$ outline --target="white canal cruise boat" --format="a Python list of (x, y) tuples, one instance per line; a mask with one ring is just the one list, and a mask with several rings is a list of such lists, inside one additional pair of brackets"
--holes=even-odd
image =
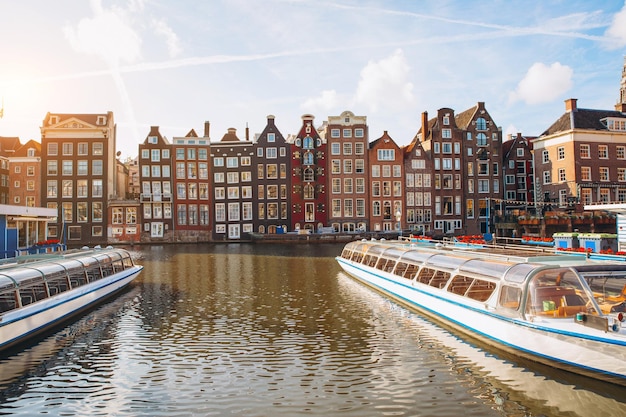
[(144, 266), (135, 265), (129, 252), (123, 249), (109, 248), (103, 249), (95, 248), (68, 251), (54, 254), (32, 255), (10, 259), (0, 265), (0, 351), (4, 350), (28, 339), (70, 318), (123, 288), (139, 275)]
[(626, 384), (626, 258), (616, 257), (612, 260), (596, 260), (585, 254), (573, 254), (515, 246), (468, 245), (443, 242), (364, 240), (347, 243), (337, 260), (341, 267), (351, 276), (398, 301), (499, 349), (555, 367), (621, 385)]

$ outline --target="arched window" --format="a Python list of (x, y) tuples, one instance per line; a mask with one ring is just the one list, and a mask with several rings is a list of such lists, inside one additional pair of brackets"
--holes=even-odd
[(307, 199), (314, 199), (315, 197), (314, 186), (310, 184), (308, 184), (304, 186), (304, 198)]
[(309, 168), (306, 168), (304, 171), (304, 181), (314, 181), (315, 177), (314, 178), (314, 173), (313, 169)]
[(306, 136), (303, 140), (303, 149), (313, 149), (314, 146), (312, 145), (314, 144), (313, 140), (310, 136)]
[(478, 133), (476, 136), (476, 141), (478, 146), (486, 146), (487, 144), (487, 136), (483, 133)]
[(313, 153), (309, 151), (307, 151), (304, 155), (303, 160), (303, 164), (308, 165), (312, 165), (314, 162)]
[(375, 201), (374, 200), (372, 210), (373, 208), (373, 213), (371, 213), (375, 216), (380, 216), (381, 214), (381, 205), (379, 201)]
[(484, 118), (480, 117), (476, 119), (476, 129), (479, 130), (487, 130), (487, 126), (486, 121)]

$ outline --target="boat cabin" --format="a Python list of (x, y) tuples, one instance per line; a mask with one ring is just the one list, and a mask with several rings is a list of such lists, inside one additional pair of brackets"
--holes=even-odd
[(527, 249), (483, 246), (473, 247), (428, 243), (417, 243), (374, 241), (363, 240), (348, 243), (341, 254), (341, 258), (403, 278), (408, 286), (422, 284), (427, 291), (445, 291), (448, 295), (470, 303), (486, 304), (503, 315), (511, 317), (522, 317), (530, 321), (534, 318), (571, 318), (580, 313), (599, 316), (626, 311), (626, 262), (593, 261), (584, 257), (541, 249)]
[(100, 280), (134, 266), (133, 259), (128, 251), (121, 249), (94, 249), (92, 250), (73, 250), (60, 255), (30, 255), (4, 260), (0, 265), (0, 317), (5, 313), (57, 295), (87, 284)]

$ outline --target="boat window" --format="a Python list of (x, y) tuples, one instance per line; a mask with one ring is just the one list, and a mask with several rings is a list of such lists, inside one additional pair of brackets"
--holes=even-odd
[(603, 314), (622, 312), (626, 312), (626, 272), (608, 272), (593, 274), (582, 274), (591, 289), (596, 300)]
[(95, 264), (89, 266), (86, 270), (87, 280), (90, 282), (96, 281), (102, 278), (101, 270), (100, 269), (99, 265)]
[(395, 274), (403, 277), (409, 279), (413, 278), (418, 270), (419, 270), (419, 266), (415, 264), (399, 261), (396, 267)]
[(130, 268), (134, 266), (132, 258), (129, 253), (125, 252), (124, 252), (122, 261), (124, 269), (126, 269)]
[(0, 314), (17, 308), (17, 304), (16, 293), (15, 289), (8, 289), (0, 289)]
[(369, 254), (364, 255), (363, 264), (368, 266), (373, 267), (375, 266), (378, 259), (378, 256), (371, 255)]
[(460, 271), (475, 274), (477, 274), (493, 278), (499, 280), (511, 266), (511, 263), (504, 262), (500, 262), (493, 260), (487, 260), (489, 261), (475, 259), (471, 259), (466, 262), (460, 267)]
[(372, 246), (368, 251), (367, 253), (372, 255), (379, 256), (388, 248), (385, 246)]
[(507, 285), (503, 285), (500, 294), (499, 305), (505, 308), (514, 310), (518, 310), (521, 302), (522, 291), (521, 288)]
[(28, 286), (20, 286), (19, 293), (21, 300), (22, 306), (24, 306), (46, 298), (48, 297), (48, 295), (43, 281), (32, 284)]
[(378, 262), (376, 266), (376, 268), (386, 272), (390, 272), (392, 271), (394, 267), (396, 262), (395, 259), (391, 259), (383, 257), (381, 257)]
[[(589, 299), (583, 288), (578, 275), (572, 270), (568, 268), (553, 268), (538, 272), (529, 285), (527, 306), (526, 310), (528, 314), (542, 315), (553, 317), (572, 317), (581, 312), (593, 312), (597, 313), (591, 306)], [(588, 311), (588, 305), (592, 311)]]
[(70, 279), (71, 287), (74, 288), (84, 285), (87, 283), (87, 279), (85, 275), (84, 270), (76, 270), (72, 269), (74, 270), (69, 270), (68, 272)]
[(122, 260), (121, 254), (117, 252), (111, 252), (110, 255), (111, 255), (113, 268), (114, 273), (120, 272), (124, 270), (124, 266)]
[(453, 270), (458, 268), (462, 264), (467, 262), (467, 258), (448, 255), (444, 254), (442, 255), (435, 255), (430, 257), (427, 262), (428, 266), (436, 267), (438, 269)]
[(0, 315), (4, 312), (12, 310), (17, 308), (17, 302), (15, 286), (15, 281), (11, 278), (7, 276), (0, 275)]
[(517, 283), (521, 283), (525, 282), (527, 278), (532, 272), (539, 267), (536, 265), (524, 263), (520, 263), (512, 266), (506, 273), (504, 276), (504, 280), (510, 282)]
[(473, 280), (473, 279), (466, 276), (460, 275), (456, 275), (452, 280), (448, 287), (448, 291), (460, 295), (464, 295), (469, 288)]
[(475, 278), (471, 286), (465, 294), (465, 296), (475, 300), (483, 302), (488, 300), (494, 291), (496, 287), (496, 283), (489, 281)]
[(450, 273), (429, 268), (422, 268), (420, 272), (418, 277), (418, 281), (433, 287), (439, 288), (443, 288), (446, 284), (450, 277)]
[(4, 275), (0, 275), (0, 292), (4, 291), (5, 290), (10, 290), (14, 289), (16, 284), (14, 280)]
[(418, 264), (422, 264), (429, 258), (433, 256), (433, 253), (427, 252), (416, 251), (412, 251), (404, 254), (403, 257), (404, 260), (412, 262)]
[(48, 288), (49, 292), (51, 296), (67, 291), (69, 288), (67, 276), (64, 272), (57, 272), (46, 277), (46, 281)]
[(400, 259), (406, 251), (407, 250), (395, 248), (391, 247), (393, 248), (389, 248), (384, 252), (384, 256), (395, 259)]

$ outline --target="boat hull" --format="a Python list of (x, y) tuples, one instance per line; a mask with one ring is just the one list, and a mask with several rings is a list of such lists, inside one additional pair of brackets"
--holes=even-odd
[(485, 303), (465, 299), (368, 266), (338, 257), (337, 261), (346, 273), (382, 293), (411, 308), (419, 311), (465, 334), (477, 339), (495, 348), (554, 367), (626, 386), (626, 338), (617, 339), (606, 337), (606, 334), (577, 324), (573, 320), (549, 319), (530, 322), (517, 318), (505, 317), (498, 314)]
[(144, 267), (137, 265), (110, 276), (32, 304), (21, 309), (6, 313), (0, 317), (0, 352), (32, 339), (44, 332), (74, 317), (89, 308), (98, 304), (124, 288), (139, 275)]

